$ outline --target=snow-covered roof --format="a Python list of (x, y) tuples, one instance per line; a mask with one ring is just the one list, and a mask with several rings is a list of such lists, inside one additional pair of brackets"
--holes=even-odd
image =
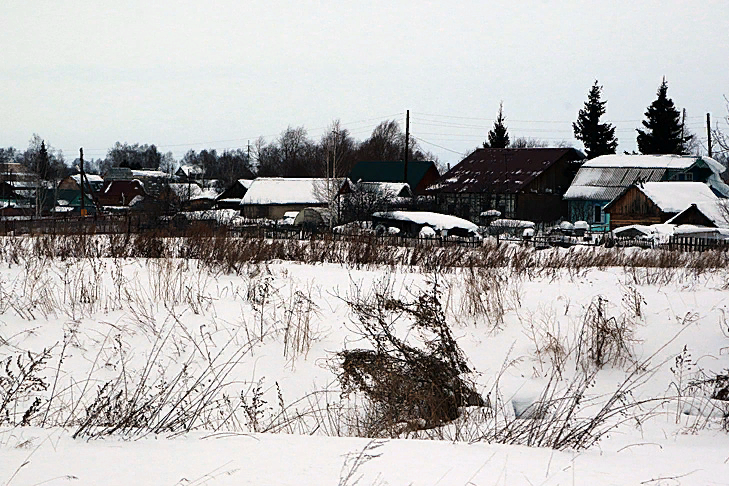
[(688, 207), (693, 203), (699, 203), (710, 202), (715, 203), (718, 199), (707, 184), (696, 182), (649, 182), (637, 187), (643, 193), (664, 212), (669, 213), (682, 211)]
[[(303, 204), (310, 205), (325, 204), (327, 200), (327, 178), (293, 178), (263, 177), (253, 180), (241, 201), (241, 205), (258, 205)], [(329, 182), (333, 188), (340, 187), (346, 183), (350, 183), (348, 179), (331, 179)]]
[(216, 199), (218, 195), (218, 191), (212, 188), (202, 189), (199, 185), (192, 183), (170, 183), (169, 186), (171, 191), (179, 198), (188, 200), (201, 199)]
[(471, 222), (454, 216), (431, 212), (421, 211), (392, 211), (388, 212), (375, 212), (372, 217), (379, 218), (403, 221), (430, 226), (437, 230), (444, 230), (458, 228), (476, 232), (478, 230), (478, 226)]
[(713, 174), (709, 179), (710, 185), (720, 193), (729, 195), (729, 188), (721, 182), (719, 176), (725, 169), (722, 164), (713, 159), (706, 157), (670, 155), (605, 155), (585, 162), (578, 171), (574, 179), (563, 197), (568, 200), (610, 201), (619, 195), (628, 187), (637, 181), (650, 182), (657, 182), (664, 179), (668, 170), (687, 170), (695, 164), (703, 162), (712, 170)]
[(673, 235), (676, 236), (683, 236), (704, 237), (721, 239), (725, 239), (729, 238), (729, 228), (713, 228), (689, 225), (681, 225), (675, 227)]
[[(717, 199), (713, 201), (707, 201), (694, 203), (697, 209), (702, 213), (718, 227), (721, 228), (729, 228), (729, 200), (725, 199)], [(681, 219), (682, 215), (691, 209), (691, 206), (689, 206), (667, 221), (667, 223), (672, 223), (677, 220)]]
[(168, 178), (170, 175), (165, 172), (157, 170), (132, 170), (132, 176), (135, 177), (161, 178)]
[(252, 183), (253, 183), (254, 179), (239, 179), (236, 181), (244, 187), (244, 188), (248, 189)]
[(687, 169), (695, 163), (697, 158), (693, 156), (667, 155), (642, 155), (620, 154), (600, 156), (585, 162), (582, 167), (603, 168), (639, 168), (654, 169), (656, 168)]
[[(89, 183), (102, 183), (104, 182), (103, 178), (99, 175), (93, 174), (84, 174), (87, 179)], [(81, 179), (81, 175), (79, 174), (75, 174), (70, 177), (78, 184), (79, 184)]]
[(502, 219), (498, 219), (491, 222), (490, 226), (497, 228), (515, 228), (519, 229), (524, 228), (534, 228), (536, 223), (529, 221), (522, 220)]
[(375, 192), (386, 197), (412, 196), (412, 192), (409, 185), (403, 182), (359, 182), (357, 185), (359, 189), (368, 192)]
[(188, 176), (195, 175), (200, 175), (204, 173), (203, 167), (195, 165), (181, 165), (177, 172), (181, 171), (184, 175)]

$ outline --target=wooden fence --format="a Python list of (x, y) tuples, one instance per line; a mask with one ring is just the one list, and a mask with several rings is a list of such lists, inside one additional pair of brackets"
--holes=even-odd
[(729, 240), (721, 240), (709, 238), (704, 238), (684, 236), (671, 236), (668, 242), (659, 246), (662, 248), (675, 251), (699, 251), (716, 250), (725, 251), (729, 250)]
[[(45, 234), (53, 235), (72, 234), (113, 234), (136, 233), (152, 230), (169, 231), (170, 235), (181, 236), (200, 234), (201, 227), (211, 231), (236, 237), (300, 240), (322, 240), (374, 242), (378, 244), (409, 247), (418, 246), (444, 247), (453, 246), (476, 248), (484, 245), (481, 238), (444, 237), (413, 238), (400, 235), (345, 234), (288, 227), (270, 227), (253, 224), (225, 225), (212, 220), (190, 221), (161, 220), (157, 218), (140, 215), (100, 215), (95, 217), (67, 217), (19, 219), (0, 219), (0, 235)], [(672, 236), (668, 242), (657, 245), (651, 240), (641, 239), (618, 239), (610, 240), (609, 245), (625, 247), (658, 248), (675, 251), (684, 251), (729, 250), (729, 240), (722, 240), (684, 236)], [(600, 243), (567, 236), (536, 236), (530, 239), (510, 238), (500, 235), (499, 241), (525, 244), (539, 249), (557, 246), (567, 247), (576, 245), (596, 246)]]

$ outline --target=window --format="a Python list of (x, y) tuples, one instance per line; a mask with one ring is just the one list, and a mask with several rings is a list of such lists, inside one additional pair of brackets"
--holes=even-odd
[(602, 209), (601, 205), (595, 205), (594, 208), (593, 222), (597, 223), (601, 223), (602, 221)]
[(687, 173), (685, 174), (686, 178), (686, 181), (693, 181), (693, 174), (691, 173)]

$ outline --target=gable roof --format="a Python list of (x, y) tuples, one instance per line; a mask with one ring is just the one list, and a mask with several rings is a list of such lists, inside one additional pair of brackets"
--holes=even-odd
[(428, 192), (440, 192), (453, 193), (466, 192), (470, 193), (491, 192), (499, 194), (518, 192), (555, 163), (565, 157), (570, 157), (570, 160), (580, 160), (585, 156), (573, 148), (482, 149), (476, 150), (454, 167), (443, 175), (437, 182), (428, 187)]
[(667, 221), (667, 223), (674, 224), (678, 221), (681, 221), (684, 215), (691, 211), (697, 211), (704, 215), (709, 220), (718, 228), (729, 228), (729, 200), (725, 199), (718, 199), (714, 201), (706, 201), (694, 203), (689, 206)]
[[(302, 204), (313, 205), (326, 203), (327, 183), (327, 178), (296, 178), (262, 177), (254, 180), (241, 200), (241, 205), (261, 205)], [(351, 185), (349, 179), (330, 179), (330, 183), (337, 183), (336, 187), (344, 188), (344, 184)]]
[(176, 172), (176, 174), (181, 176), (188, 177), (202, 176), (204, 172), (204, 168), (200, 166), (194, 165), (181, 165)]
[[(708, 185), (700, 182), (649, 182), (634, 186), (657, 206), (663, 213), (678, 213), (694, 203), (716, 202), (718, 199), (711, 189)], [(609, 211), (614, 202), (618, 200), (629, 188), (627, 188), (617, 197), (605, 206), (605, 211)]]
[[(354, 182), (385, 182), (402, 183), (404, 178), (404, 161), (361, 161), (355, 165), (349, 175), (349, 179)], [(437, 170), (435, 163), (431, 161), (408, 161), (408, 173), (407, 182), (411, 188), (416, 188), (430, 168)]]
[(218, 196), (218, 191), (213, 188), (202, 188), (198, 185), (193, 183), (170, 183), (169, 186), (170, 190), (179, 198), (186, 200), (209, 199), (216, 199)]
[(412, 197), (412, 191), (407, 183), (399, 182), (359, 182), (357, 185), (360, 190), (371, 193), (375, 193), (387, 197)]
[(646, 182), (657, 182), (663, 180), (669, 170), (687, 170), (695, 165), (706, 166), (716, 175), (721, 174), (724, 170), (723, 166), (713, 159), (706, 157), (670, 155), (604, 155), (585, 162), (578, 171), (564, 198), (570, 200), (581, 200), (610, 201), (617, 197), (627, 188), (639, 181)]

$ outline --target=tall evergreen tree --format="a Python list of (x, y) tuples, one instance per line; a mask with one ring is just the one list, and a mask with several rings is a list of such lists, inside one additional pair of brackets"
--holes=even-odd
[(503, 114), (503, 103), (501, 101), (498, 115), (493, 127), (488, 134), (488, 141), (484, 141), (483, 148), (508, 148), (510, 141), (507, 128), (504, 123), (505, 122), (505, 118)]
[(588, 100), (584, 103), (584, 108), (579, 111), (577, 121), (573, 123), (574, 136), (584, 144), (588, 159), (591, 159), (603, 155), (615, 153), (618, 144), (615, 134), (615, 127), (609, 123), (600, 123), (600, 117), (606, 113), (605, 107), (607, 102), (601, 100), (602, 86), (600, 86), (596, 80), (588, 95)]
[(42, 141), (40, 147), (38, 151), (36, 163), (36, 169), (39, 175), (42, 180), (50, 180), (51, 166), (50, 159), (48, 151), (44, 141)]
[(657, 92), (657, 97), (648, 108), (645, 114), (646, 118), (642, 123), (646, 130), (638, 129), (637, 142), (640, 152), (644, 154), (688, 154), (688, 143), (695, 137), (684, 130), (681, 114), (667, 94), (668, 86), (664, 76), (662, 83)]

